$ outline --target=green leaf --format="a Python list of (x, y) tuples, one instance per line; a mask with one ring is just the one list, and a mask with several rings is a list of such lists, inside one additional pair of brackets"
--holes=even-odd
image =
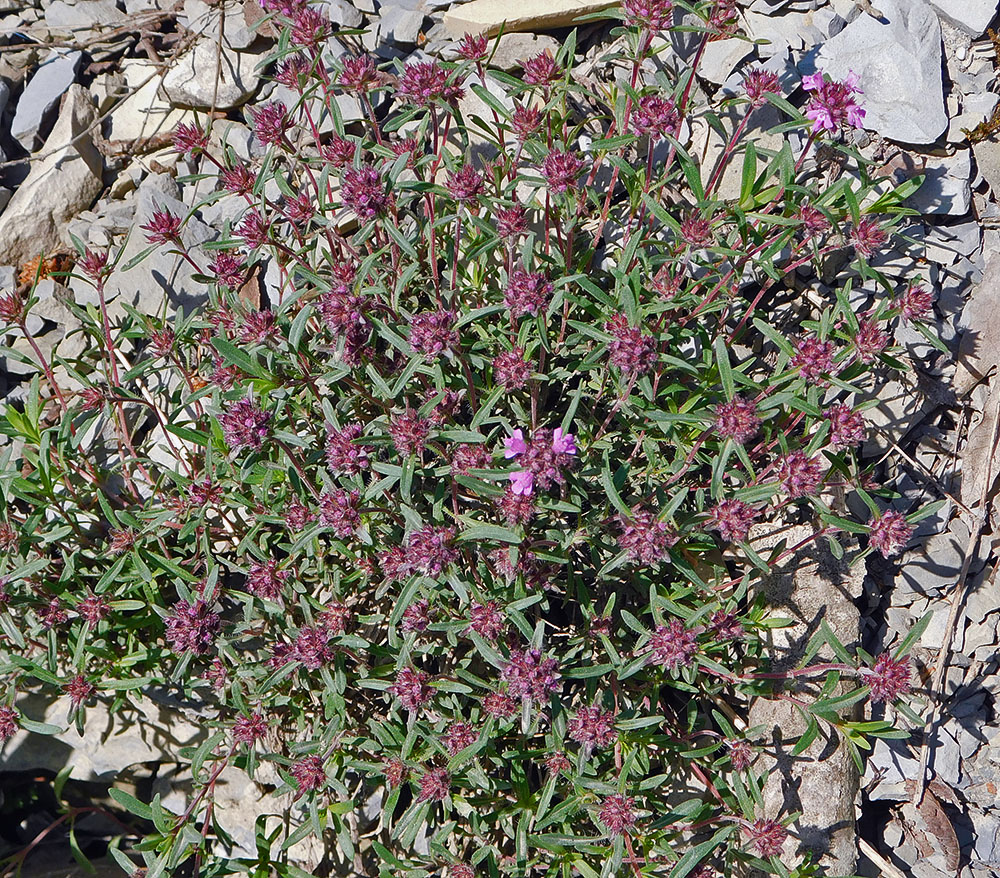
[(270, 375), (254, 358), (227, 340), (215, 335), (212, 339), (212, 344), (227, 363), (236, 366), (244, 372), (259, 378), (270, 379)]
[(151, 807), (130, 794), (118, 788), (113, 787), (109, 789), (109, 796), (128, 812), (143, 819), (152, 821), (153, 817), (153, 812)]

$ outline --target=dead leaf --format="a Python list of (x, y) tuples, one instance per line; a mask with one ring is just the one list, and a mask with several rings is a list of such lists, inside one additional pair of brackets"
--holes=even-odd
[[(946, 869), (957, 874), (960, 862), (960, 848), (953, 825), (934, 790), (941, 793), (944, 786), (938, 779), (928, 784), (919, 806), (914, 807), (910, 801), (901, 806), (901, 813), (912, 834), (914, 842), (923, 857), (930, 857), (936, 854), (941, 855), (944, 859)], [(905, 783), (911, 793), (915, 790), (915, 784), (911, 779)]]

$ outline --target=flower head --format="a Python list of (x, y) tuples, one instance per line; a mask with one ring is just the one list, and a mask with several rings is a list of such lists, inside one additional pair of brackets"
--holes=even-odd
[(512, 317), (517, 318), (528, 314), (535, 315), (545, 306), (553, 290), (553, 285), (540, 273), (532, 273), (526, 272), (521, 269), (515, 269), (510, 275), (504, 297), (504, 304), (510, 309)]
[(663, 30), (670, 26), (672, 17), (673, 0), (622, 0), (621, 7), (626, 17), (627, 25), (644, 28), (654, 32)]
[(759, 429), (762, 420), (757, 416), (755, 402), (736, 395), (731, 401), (716, 406), (715, 430), (722, 438), (731, 438), (737, 443), (741, 445), (756, 434)]
[(251, 119), (255, 135), (264, 145), (276, 145), (281, 143), (285, 137), (289, 126), (286, 106), (281, 101), (271, 101), (251, 111)]
[(459, 333), (454, 327), (456, 316), (454, 312), (442, 308), (435, 311), (423, 312), (413, 315), (410, 321), (410, 344), (414, 351), (422, 354), (426, 360), (433, 360), (453, 352), (459, 347)]
[(869, 544), (886, 558), (899, 554), (906, 545), (914, 531), (914, 527), (908, 523), (904, 515), (890, 510), (874, 519), (870, 526)]
[(175, 130), (173, 137), (173, 146), (178, 153), (186, 157), (193, 157), (204, 151), (208, 143), (207, 134), (195, 124), (181, 123)]
[(865, 437), (865, 420), (862, 412), (846, 404), (841, 403), (830, 406), (824, 413), (824, 418), (830, 422), (829, 443), (836, 450), (852, 447), (863, 441)]
[(470, 723), (462, 721), (456, 721), (449, 726), (443, 737), (443, 741), (448, 752), (452, 756), (476, 742), (478, 735), (475, 729)]
[(909, 283), (905, 289), (898, 298), (897, 303), (902, 319), (907, 322), (925, 318), (931, 309), (933, 300), (933, 293), (918, 283)]
[(905, 656), (895, 660), (889, 653), (884, 652), (876, 660), (871, 670), (861, 669), (862, 678), (866, 680), (870, 688), (870, 696), (873, 703), (894, 701), (902, 695), (908, 694), (911, 690), (911, 669), (909, 661)]
[(428, 674), (422, 671), (407, 667), (404, 667), (399, 671), (390, 691), (398, 698), (403, 707), (412, 712), (418, 711), (432, 696), (432, 691), (428, 684), (430, 678)]
[(244, 715), (237, 718), (233, 726), (233, 736), (236, 742), (252, 747), (256, 741), (261, 740), (266, 736), (268, 727), (267, 721), (259, 711), (248, 716)]
[(322, 758), (317, 755), (309, 755), (293, 763), (289, 770), (295, 780), (300, 793), (318, 789), (326, 783), (326, 775)]
[(608, 345), (608, 356), (610, 364), (627, 374), (634, 375), (646, 374), (654, 369), (658, 360), (657, 341), (653, 336), (629, 325), (627, 317), (622, 314), (617, 314), (604, 325), (604, 330), (614, 336)]
[(743, 80), (743, 85), (746, 96), (754, 107), (759, 107), (766, 103), (768, 94), (775, 94), (779, 92), (779, 79), (775, 73), (758, 68), (754, 68), (745, 74)]
[(635, 827), (637, 816), (634, 809), (635, 801), (633, 797), (620, 794), (614, 794), (605, 798), (598, 815), (600, 822), (605, 826), (612, 837), (620, 836), (632, 831)]
[(567, 733), (570, 738), (579, 743), (599, 748), (605, 748), (613, 745), (619, 736), (615, 727), (615, 712), (605, 711), (596, 706), (579, 708), (567, 724)]
[(20, 713), (15, 707), (5, 705), (0, 707), (0, 746), (14, 736), (20, 726)]
[(822, 72), (803, 77), (802, 84), (805, 90), (812, 93), (805, 110), (805, 116), (813, 122), (813, 132), (825, 131), (834, 132), (843, 127), (863, 128), (865, 112), (858, 104), (854, 96), (861, 93), (856, 74), (851, 73), (842, 81), (826, 80)]
[(166, 244), (171, 243), (178, 244), (180, 240), (181, 219), (165, 208), (154, 209), (150, 222), (140, 226), (146, 233), (147, 241), (152, 244)]
[(545, 51), (525, 60), (523, 64), (523, 76), (524, 82), (530, 85), (538, 85), (547, 86), (553, 84), (561, 77), (563, 72), (549, 51)]
[(777, 465), (777, 475), (780, 486), (789, 498), (793, 500), (815, 494), (824, 477), (824, 470), (822, 462), (819, 458), (809, 458), (802, 450), (791, 452), (780, 459)]
[(728, 498), (718, 502), (710, 512), (709, 527), (719, 532), (722, 539), (735, 542), (742, 542), (746, 540), (751, 526), (757, 518), (757, 512), (752, 506), (736, 498)]
[(696, 632), (686, 628), (683, 622), (677, 619), (671, 619), (668, 625), (658, 625), (645, 647), (649, 655), (649, 662), (671, 670), (690, 664), (698, 648)]
[(543, 657), (540, 650), (532, 648), (527, 650), (512, 650), (508, 664), (504, 667), (501, 676), (508, 685), (508, 692), (510, 696), (542, 703), (548, 700), (549, 694), (559, 690), (560, 675), (558, 669), (558, 663), (555, 659)]
[(803, 378), (810, 382), (815, 382), (825, 375), (831, 374), (835, 371), (834, 360), (835, 348), (834, 343), (810, 336), (797, 341), (795, 352), (790, 360), (790, 366), (799, 370)]
[(418, 781), (419, 790), (417, 801), (421, 802), (442, 801), (447, 795), (450, 787), (451, 777), (447, 770), (443, 768), (435, 768), (426, 772)]
[(784, 826), (776, 820), (759, 818), (751, 825), (743, 827), (749, 838), (751, 847), (762, 857), (770, 857), (779, 855), (788, 833)]
[(350, 167), (345, 170), (342, 182), (342, 196), (345, 204), (353, 210), (360, 219), (367, 221), (385, 213), (390, 203), (390, 199), (378, 170), (371, 165), (363, 164), (358, 168)]
[(496, 601), (490, 600), (482, 604), (475, 603), (469, 609), (469, 628), (487, 640), (495, 642), (502, 633), (506, 625), (504, 615)]
[(850, 234), (850, 242), (858, 253), (866, 257), (870, 257), (878, 251), (888, 240), (888, 234), (879, 226), (877, 216), (867, 215), (860, 218), (853, 228)]
[(671, 135), (676, 135), (680, 122), (680, 114), (674, 101), (655, 94), (642, 95), (635, 105), (630, 120), (631, 127), (637, 135), (661, 139)]
[(189, 651), (195, 655), (203, 655), (213, 647), (222, 627), (221, 617), (212, 611), (208, 604), (201, 600), (196, 600), (193, 604), (183, 599), (175, 603), (169, 616), (165, 619), (166, 637), (173, 651), (179, 654)]
[(399, 78), (397, 96), (420, 107), (426, 107), (437, 99), (454, 105), (464, 94), (464, 90), (459, 84), (449, 81), (449, 73), (435, 61), (407, 64)]
[(271, 413), (264, 411), (249, 398), (241, 398), (231, 404), (219, 419), (225, 439), (231, 449), (236, 450), (245, 447), (258, 452), (270, 434)]
[(564, 192), (575, 187), (577, 179), (583, 171), (584, 163), (581, 159), (572, 153), (557, 151), (552, 151), (546, 157), (543, 164), (542, 172), (551, 190), (556, 193)]
[(524, 349), (516, 346), (513, 350), (503, 352), (495, 357), (492, 363), (496, 382), (509, 390), (522, 388), (526, 385), (531, 374), (531, 366), (524, 360)]
[(70, 697), (71, 704), (73, 709), (79, 708), (97, 689), (83, 676), (78, 673), (62, 686), (62, 690)]
[(630, 559), (645, 565), (653, 565), (669, 558), (669, 548), (676, 542), (676, 536), (667, 523), (659, 519), (654, 512), (636, 505), (628, 516), (618, 514), (617, 521), (622, 533), (618, 538), (618, 544)]

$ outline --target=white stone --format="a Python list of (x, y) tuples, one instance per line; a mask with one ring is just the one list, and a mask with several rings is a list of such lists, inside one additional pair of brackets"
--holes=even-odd
[(616, 5), (615, 0), (516, 0), (472, 0), (470, 2), (455, 6), (445, 13), (443, 20), (446, 30), (455, 37), (461, 37), (466, 33), (495, 35), (503, 26), (504, 32), (541, 30), (572, 26), (578, 21), (579, 17), (604, 10)]
[(526, 33), (505, 33), (500, 38), (492, 55), (491, 66), (506, 71), (510, 71), (520, 68), (525, 60), (549, 50), (553, 56), (559, 51), (560, 43), (550, 36)]
[(162, 84), (163, 92), (173, 105), (207, 110), (214, 105), (218, 109), (230, 109), (244, 103), (255, 91), (261, 78), (256, 68), (261, 59), (254, 54), (232, 51), (223, 47), (221, 65), (219, 65), (218, 47), (215, 41), (201, 39), (190, 52), (180, 57), (164, 76)]
[(731, 38), (708, 42), (698, 69), (698, 74), (703, 78), (715, 84), (721, 84), (725, 82), (739, 63), (753, 51), (753, 43), (737, 38)]
[(932, 9), (922, 0), (880, 0), (878, 5), (883, 14), (881, 21), (863, 13), (819, 49), (816, 66), (836, 79), (843, 79), (851, 72), (858, 74), (863, 95), (861, 103), (866, 112), (865, 127), (887, 138), (905, 143), (924, 144), (934, 142), (946, 129), (948, 124), (943, 95), (941, 26)]
[(45, 10), (45, 25), (53, 30), (93, 30), (98, 25), (114, 25), (122, 23), (126, 16), (116, 5), (115, 0), (85, 0), (72, 4), (68, 3), (63, 0), (53, 0)]
[(82, 53), (77, 51), (71, 52), (56, 50), (35, 72), (27, 84), (18, 102), (16, 111), (12, 121), (10, 133), (27, 151), (33, 151), (46, 115), (55, 107), (61, 97), (75, 80), (77, 68), (82, 58)]
[(159, 95), (161, 74), (157, 66), (151, 62), (140, 59), (126, 59), (120, 63), (120, 71), (124, 80), (124, 93), (128, 94), (109, 115), (107, 134), (109, 140), (129, 140), (150, 137), (154, 135), (171, 133), (181, 122), (194, 123), (197, 117), (190, 111), (176, 109)]
[(975, 37), (982, 35), (997, 14), (998, 4), (997, 0), (928, 0), (942, 18), (958, 28)]
[(66, 243), (62, 236), (63, 228), (76, 214), (90, 206), (102, 188), (103, 161), (87, 131), (96, 116), (88, 93), (82, 86), (74, 85), (69, 89), (55, 125), (45, 145), (45, 151), (52, 154), (33, 165), (28, 175), (14, 194), (0, 218), (0, 263), (19, 264), (33, 258), (43, 251), (49, 252)]
[(104, 700), (91, 701), (84, 707), (84, 733), (81, 738), (73, 724), (67, 721), (70, 704), (68, 695), (52, 700), (30, 695), (16, 701), (16, 705), (23, 714), (33, 720), (59, 726), (66, 729), (55, 736), (46, 736), (19, 730), (4, 748), (1, 762), (5, 771), (40, 770), (58, 771), (67, 765), (73, 766), (73, 778), (79, 780), (112, 779), (125, 768), (139, 763), (162, 760), (178, 761), (180, 748), (195, 746), (208, 736), (205, 727), (185, 720), (181, 711), (155, 703), (146, 696), (132, 697), (137, 710), (126, 710), (112, 720)]
[(415, 45), (419, 37), (425, 16), (422, 11), (408, 9), (398, 6), (383, 6), (381, 12), (381, 30), (383, 37), (397, 44)]
[(928, 158), (923, 172), (925, 178), (921, 188), (907, 200), (907, 205), (926, 215), (940, 215), (963, 216), (969, 213), (971, 205), (971, 188), (970, 184), (972, 172), (970, 149), (959, 149), (954, 156), (943, 158)]

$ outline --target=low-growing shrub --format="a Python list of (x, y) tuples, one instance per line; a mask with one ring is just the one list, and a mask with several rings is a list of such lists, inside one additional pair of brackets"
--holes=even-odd
[[(770, 633), (783, 624), (758, 596), (761, 577), (807, 543), (896, 555), (919, 518), (885, 510), (857, 452), (866, 435), (865, 405), (888, 372), (905, 367), (893, 355), (893, 326), (921, 322), (932, 303), (918, 279), (899, 290), (878, 271), (913, 186), (888, 188), (851, 144), (864, 110), (857, 83), (815, 74), (794, 82), (754, 68), (737, 88), (705, 93), (695, 81), (706, 45), (735, 31), (731, 3), (624, 0), (607, 60), (617, 79), (572, 69), (576, 42), (526, 61), (520, 78), (488, 68), (495, 41), (470, 34), (456, 59), (381, 66), (368, 56), (325, 57), (330, 27), (319, 7), (269, 3), (283, 27), (273, 75), (297, 100), (270, 100), (247, 115), (265, 158), (250, 161), (191, 125), (177, 130), (176, 148), (216, 189), (204, 204), (235, 194), (246, 206), (202, 251), (183, 247), (185, 218), (163, 208), (144, 229), (151, 247), (169, 248), (192, 265), (211, 305), (165, 322), (127, 307), (109, 312), (103, 291), (123, 252), (81, 250), (75, 271), (94, 285), (101, 307), (80, 308), (89, 347), (75, 362), (41, 360), (23, 405), (5, 407), (4, 492), (0, 740), (24, 728), (52, 732), (16, 707), (22, 694), (68, 694), (76, 722), (98, 699), (122, 716), (143, 692), (165, 689), (203, 705), (205, 741), (185, 754), (195, 791), (183, 815), (119, 794), (145, 828), (131, 855), (152, 876), (182, 874), (304, 875), (287, 852), (309, 835), (326, 841), (326, 866), (397, 875), (727, 875), (749, 866), (788, 874), (778, 857), (796, 815), (763, 813), (755, 731), (740, 723), (753, 699), (792, 699), (809, 721), (803, 749), (822, 727), (836, 729), (859, 763), (871, 736), (902, 736), (888, 719), (851, 720), (858, 702), (894, 703), (911, 722), (909, 640), (876, 657), (846, 648), (822, 627), (798, 668), (774, 672)], [(221, 771), (243, 770), (270, 790), (255, 857), (232, 850), (212, 798)], [(29, 339), (30, 289), (0, 300), (3, 319)], [(686, 150), (694, 125), (718, 132), (714, 162)], [(779, 113), (779, 147), (768, 149), (754, 120)], [(337, 106), (344, 94), (358, 99), (365, 121), (344, 126)], [(807, 540), (790, 546), (779, 535), (789, 524), (809, 527)], [(849, 492), (871, 511), (865, 522), (846, 511)], [(263, 308), (253, 294), (264, 275), (275, 278)]]

